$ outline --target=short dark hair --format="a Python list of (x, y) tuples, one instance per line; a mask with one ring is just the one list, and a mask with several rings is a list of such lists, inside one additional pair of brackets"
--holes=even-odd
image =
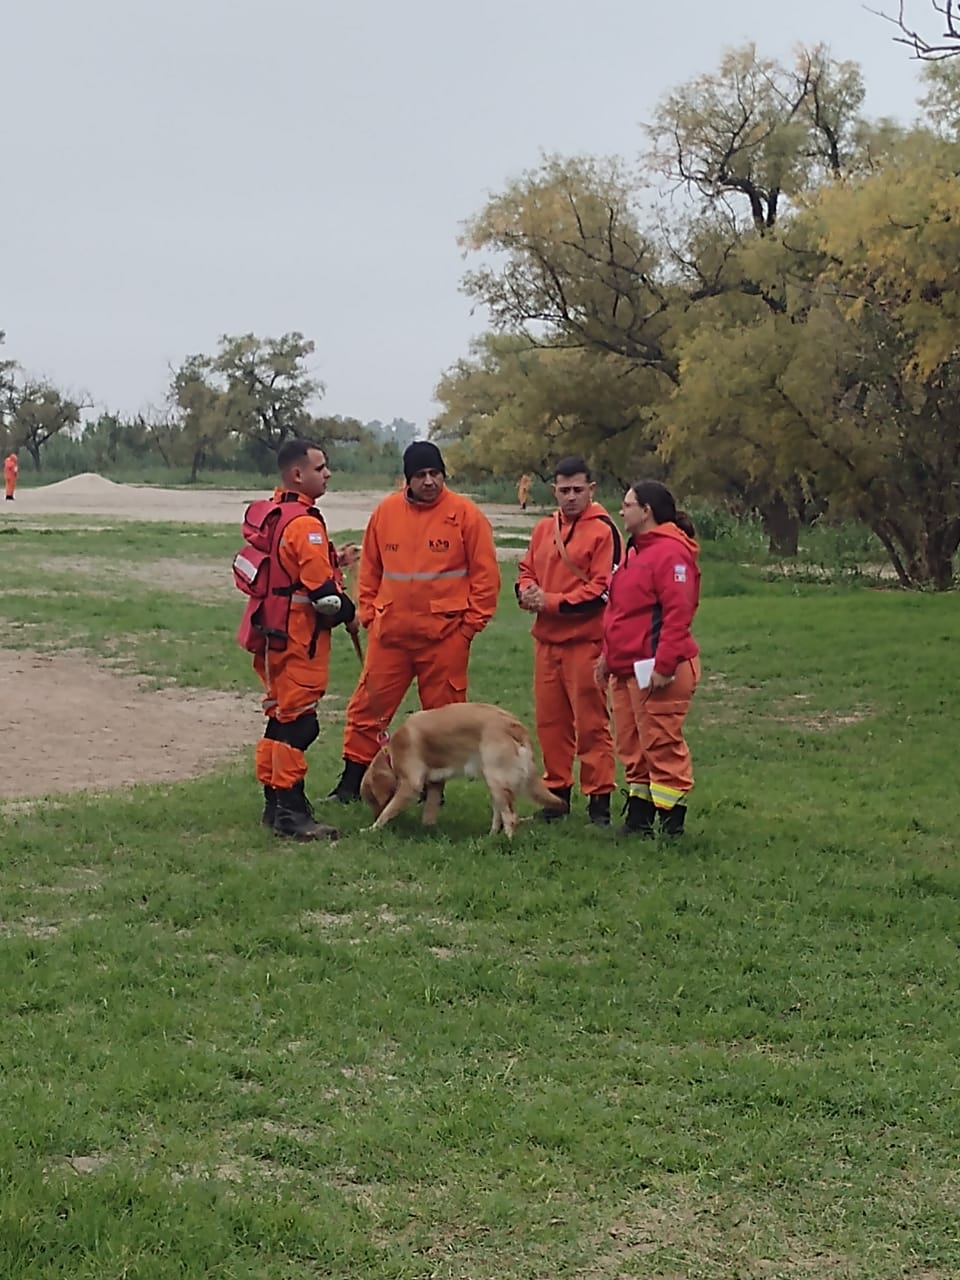
[(592, 476), (590, 468), (583, 457), (576, 455), (569, 455), (558, 460), (554, 468), (554, 479), (561, 477), (569, 477), (584, 474), (588, 482), (592, 482)]
[(286, 441), (282, 444), (277, 453), (277, 466), (281, 475), (294, 465), (303, 462), (312, 448), (325, 454), (324, 447), (315, 441), (299, 438), (294, 438)]

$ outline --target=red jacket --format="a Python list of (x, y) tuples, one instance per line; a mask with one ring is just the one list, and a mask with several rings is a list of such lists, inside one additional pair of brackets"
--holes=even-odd
[[(558, 513), (542, 520), (535, 526), (528, 549), (520, 563), (516, 589), (518, 594), (525, 586), (539, 586), (545, 593), (545, 609), (536, 615), (531, 634), (538, 640), (555, 643), (601, 640), (602, 619), (610, 576), (621, 557), (621, 539), (614, 523), (600, 503), (592, 503), (572, 525)], [(586, 582), (567, 566), (557, 547), (558, 531), (570, 562), (588, 577)]]
[(700, 572), (697, 562), (698, 544), (670, 521), (641, 535), (629, 543), (623, 563), (611, 578), (608, 601), (604, 616), (603, 653), (610, 673), (619, 676), (632, 675), (634, 661), (655, 658), (656, 673), (671, 677), (680, 662), (697, 657), (699, 650), (690, 629), (699, 601)]

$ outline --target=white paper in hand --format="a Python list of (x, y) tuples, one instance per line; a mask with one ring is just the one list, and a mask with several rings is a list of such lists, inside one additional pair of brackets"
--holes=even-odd
[(644, 659), (634, 662), (634, 672), (637, 683), (640, 689), (649, 688), (651, 677), (654, 669), (655, 659)]

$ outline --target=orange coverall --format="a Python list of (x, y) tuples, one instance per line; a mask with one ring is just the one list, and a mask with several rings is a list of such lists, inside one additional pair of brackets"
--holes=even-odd
[[(580, 787), (587, 796), (609, 794), (615, 788), (615, 759), (606, 694), (594, 682), (593, 669), (601, 650), (606, 592), (611, 572), (620, 555), (620, 537), (603, 506), (593, 502), (572, 525), (558, 513), (537, 523), (527, 551), (520, 563), (517, 591), (534, 584), (545, 592), (546, 608), (537, 614), (531, 631), (534, 638), (534, 686), (536, 729), (544, 761), (544, 784), (551, 789), (572, 788), (574, 761), (580, 759)], [(586, 575), (587, 582), (567, 566), (556, 544), (558, 531), (570, 561)]]
[(518, 502), (524, 510), (528, 502), (532, 486), (532, 481), (530, 476), (525, 473), (520, 477), (517, 487)]
[(12, 453), (5, 458), (4, 463), (5, 498), (9, 500), (13, 500), (18, 476), (18, 459), (16, 454)]
[[(332, 581), (343, 589), (323, 520), (306, 515), (287, 524), (281, 539), (278, 557), (291, 578), (305, 589), (292, 595), (288, 624), (289, 640), (286, 649), (254, 655), (253, 665), (264, 686), (263, 710), (269, 721), (266, 734), (257, 745), (255, 757), (256, 776), (263, 785), (286, 791), (304, 778), (307, 771), (305, 751), (318, 734), (317, 705), (327, 689), (331, 635), (330, 629), (316, 629), (317, 614), (306, 593)], [(299, 497), (305, 508), (313, 505), (309, 498)], [(284, 491), (278, 488), (273, 496), (278, 499)], [(310, 657), (310, 647), (315, 643), (314, 656)]]
[(500, 577), (491, 525), (474, 502), (446, 488), (433, 505), (418, 504), (404, 492), (387, 496), (373, 512), (363, 538), (358, 584), (358, 618), (369, 634), (362, 675), (347, 707), (343, 757), (360, 764), (370, 764), (380, 747), (379, 735), (386, 730), (412, 681), (417, 678), (421, 708), (428, 709), (466, 701), (470, 642), (491, 620), (497, 605)]

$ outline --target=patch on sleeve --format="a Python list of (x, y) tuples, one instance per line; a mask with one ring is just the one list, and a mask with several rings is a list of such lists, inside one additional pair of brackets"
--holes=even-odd
[(308, 542), (312, 544), (322, 544), (324, 540), (322, 533), (316, 532), (310, 532), (308, 535)]
[(674, 564), (674, 581), (680, 583), (685, 583), (687, 579), (687, 570), (686, 565), (682, 563)]

